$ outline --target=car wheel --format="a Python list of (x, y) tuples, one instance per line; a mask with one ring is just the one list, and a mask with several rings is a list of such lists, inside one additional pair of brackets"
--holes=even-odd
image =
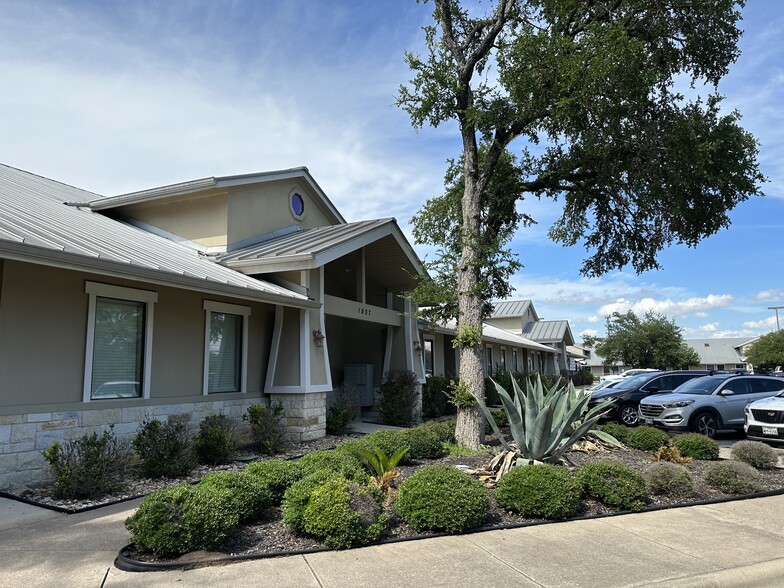
[(620, 406), (622, 407), (619, 410), (619, 421), (624, 425), (631, 427), (638, 425), (639, 419), (638, 410), (636, 406), (629, 404)]
[(710, 438), (714, 437), (719, 427), (719, 423), (717, 417), (713, 414), (709, 412), (702, 412), (695, 416), (692, 426), (692, 431), (698, 433), (705, 435)]

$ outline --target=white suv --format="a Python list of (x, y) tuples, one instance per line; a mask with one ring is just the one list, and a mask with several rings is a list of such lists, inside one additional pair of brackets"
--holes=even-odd
[(784, 442), (784, 390), (775, 396), (754, 402), (745, 407), (745, 414), (744, 431), (749, 439), (773, 442)]

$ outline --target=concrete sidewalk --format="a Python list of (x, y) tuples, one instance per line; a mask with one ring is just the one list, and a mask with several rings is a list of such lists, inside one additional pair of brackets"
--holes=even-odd
[(525, 586), (551, 587), (690, 586), (784, 586), (784, 495), (742, 501), (466, 535), (423, 540), (344, 551), (245, 562), (186, 571), (129, 573), (114, 568), (113, 561), (119, 549), (129, 541), (122, 522), (138, 504), (139, 500), (70, 516), (39, 509), (12, 521), (6, 515), (17, 508), (0, 498), (0, 571), (0, 587), (67, 586), (129, 586), (210, 586), (309, 587), (318, 588), (374, 586), (428, 587)]

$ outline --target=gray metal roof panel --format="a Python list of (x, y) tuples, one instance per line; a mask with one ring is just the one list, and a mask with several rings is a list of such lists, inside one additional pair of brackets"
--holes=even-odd
[(695, 339), (685, 340), (684, 342), (695, 350), (700, 357), (702, 364), (710, 365), (744, 363), (744, 361), (739, 351), (738, 347), (749, 341), (751, 338), (715, 338), (711, 339)]
[(289, 299), (292, 303), (307, 301), (306, 297), (279, 286), (249, 277), (210, 261), (194, 250), (127, 224), (108, 218), (85, 207), (67, 206), (64, 201), (84, 201), (95, 194), (0, 164), (0, 248), (3, 242), (36, 249), (35, 255), (40, 258), (42, 253), (63, 254), (84, 260), (107, 262), (127, 267), (129, 272), (139, 271), (181, 276), (216, 285), (225, 285), (233, 291), (239, 289), (261, 299), (266, 294), (278, 298)]
[(513, 300), (509, 301), (493, 302), (494, 308), (491, 318), (517, 317), (521, 317), (525, 315), (531, 305), (531, 300)]
[(568, 321), (564, 320), (556, 321), (542, 321), (530, 322), (525, 325), (523, 329), (523, 335), (539, 342), (559, 342), (563, 341), (569, 330)]

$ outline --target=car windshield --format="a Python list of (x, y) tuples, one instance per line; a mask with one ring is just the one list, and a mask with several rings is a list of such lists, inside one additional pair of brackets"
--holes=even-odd
[(710, 395), (715, 391), (718, 386), (726, 380), (726, 378), (707, 376), (693, 378), (674, 389), (672, 393), (679, 394)]
[(611, 389), (618, 390), (630, 390), (638, 388), (654, 377), (660, 374), (656, 372), (651, 373), (647, 373), (625, 378), (614, 385)]

